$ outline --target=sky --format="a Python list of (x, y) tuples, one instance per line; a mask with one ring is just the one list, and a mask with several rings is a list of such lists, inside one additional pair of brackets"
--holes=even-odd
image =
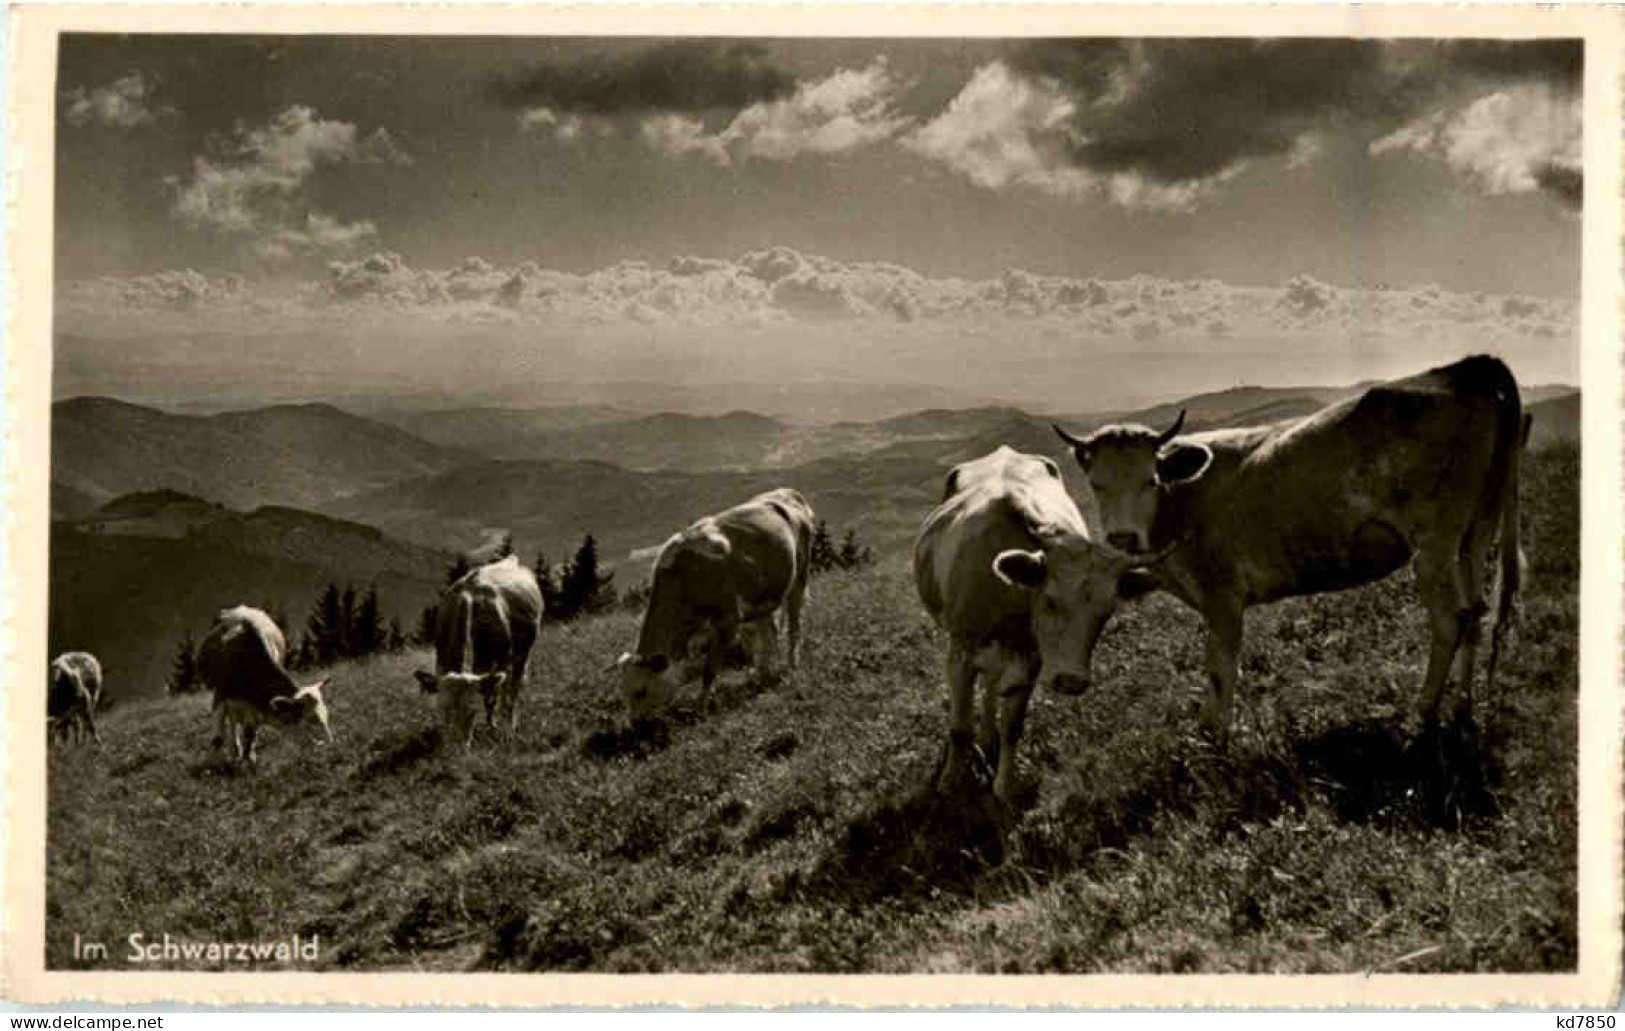
[(936, 382), (1011, 399), (1040, 388), (1080, 400), (1111, 393), (1090, 370), (1170, 369), (1195, 386), (1305, 375), (1383, 375), (1477, 342), (1505, 352), (1523, 376), (1574, 380), (1580, 252), (1582, 46), (1576, 42), (1280, 40), (664, 40), (77, 36), (62, 38), (57, 89), (56, 254), (59, 390), (148, 392), (165, 381), (205, 392), (236, 376), (276, 393), (444, 386), (452, 394), (491, 393), (531, 379), (814, 377)]

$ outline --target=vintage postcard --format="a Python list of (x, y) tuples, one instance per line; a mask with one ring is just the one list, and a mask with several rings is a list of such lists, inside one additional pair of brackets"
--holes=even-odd
[(550, 1005), (1581, 1006), (1615, 1001), (1621, 956), (1621, 19), (1604, 9), (1337, 7), (50, 7), (11, 9), (10, 246), (5, 996), (24, 1001)]

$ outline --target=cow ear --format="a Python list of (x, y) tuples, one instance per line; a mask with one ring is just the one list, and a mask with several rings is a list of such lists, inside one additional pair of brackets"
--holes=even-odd
[(1179, 443), (1165, 449), (1157, 456), (1156, 471), (1158, 481), (1164, 485), (1188, 484), (1199, 479), (1209, 470), (1214, 454), (1206, 445), (1193, 443)]
[(292, 707), (297, 707), (301, 704), (299, 700), (292, 696), (281, 695), (273, 697), (270, 701), (271, 708), (275, 710), (280, 710)]
[(422, 693), (429, 694), (437, 693), (438, 687), (438, 679), (432, 674), (422, 670), (414, 671), (414, 676), (419, 683)]
[(647, 663), (650, 670), (656, 674), (661, 674), (665, 672), (669, 665), (668, 657), (664, 654), (659, 654), (650, 658)]
[(1048, 572), (1045, 557), (1042, 552), (1013, 549), (1001, 552), (992, 564), (995, 572), (1006, 584), (1033, 589), (1041, 588), (1047, 580)]

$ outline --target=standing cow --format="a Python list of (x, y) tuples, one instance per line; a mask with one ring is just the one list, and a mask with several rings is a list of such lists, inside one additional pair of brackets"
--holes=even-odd
[(1287, 597), (1345, 589), (1383, 579), (1415, 557), (1418, 588), (1428, 614), (1431, 648), (1419, 706), (1423, 724), (1433, 725), (1454, 659), (1468, 699), (1481, 630), (1488, 551), (1499, 541), (1502, 586), (1486, 681), (1493, 690), (1495, 667), (1522, 577), (1517, 509), (1520, 456), (1527, 431), (1516, 381), (1503, 361), (1477, 355), (1412, 377), (1389, 382), (1308, 416), (1263, 427), (1210, 431), (1175, 440), (1184, 418), (1163, 434), (1138, 425), (1112, 425), (1079, 439), (1056, 426), (1090, 480), (1110, 542), (1125, 549), (1146, 549), (1189, 538), (1154, 574), (1155, 581), (1202, 615), (1209, 629), (1206, 653), (1210, 692), (1202, 711), (1203, 728), (1220, 739), (1228, 734), (1245, 608)]
[(482, 699), (487, 725), (494, 728), (499, 718), (506, 719), (511, 731), (518, 729), (520, 701), (529, 655), (537, 637), (544, 604), (536, 578), (513, 554), (504, 559), (478, 567), (447, 587), (440, 600), (436, 621), (436, 672), (416, 671), (415, 676), (424, 692), (438, 697), (446, 740), (460, 740), (471, 748), (475, 719), (474, 698)]
[(1068, 695), (1082, 694), (1089, 685), (1089, 658), (1095, 642), (1116, 606), (1118, 582), (1132, 567), (1158, 561), (1160, 555), (1131, 556), (1093, 541), (1052, 460), (1001, 447), (990, 454), (955, 467), (947, 478), (944, 500), (924, 521), (913, 549), (916, 588), (926, 609), (948, 636), (947, 680), (952, 701), (949, 754), (937, 785), (948, 792), (961, 781), (968, 767), (975, 684), (983, 681), (979, 744), (987, 756), (998, 755), (994, 793), (1008, 805), (1013, 797), (1016, 752), (1034, 682)]
[(62, 654), (50, 663), (48, 685), (48, 728), (52, 735), (63, 740), (82, 740), (86, 730), (99, 746), (103, 743), (95, 722), (95, 712), (100, 702), (102, 691), (102, 671), (98, 660), (88, 652), (74, 651)]
[(790, 669), (798, 662), (801, 616), (807, 588), (815, 514), (799, 491), (783, 488), (760, 494), (745, 503), (701, 519), (668, 540), (660, 551), (635, 653), (625, 653), (616, 661), (621, 673), (623, 695), (633, 721), (658, 716), (669, 703), (671, 690), (666, 671), (687, 656), (695, 643), (703, 650), (702, 705), (710, 709), (712, 688), (726, 649), (742, 627), (760, 631), (762, 638), (756, 651), (757, 669), (770, 667), (777, 649), (776, 615), (782, 608), (787, 626)]
[(258, 729), (264, 723), (319, 726), (330, 744), (333, 739), (324, 692), (327, 679), (307, 686), (298, 685), (284, 667), (287, 652), (284, 634), (263, 610), (242, 605), (219, 612), (216, 621), (198, 648), (197, 665), (201, 683), (212, 690), (217, 726), (214, 748), (221, 749), (230, 731), (236, 759), (255, 765)]

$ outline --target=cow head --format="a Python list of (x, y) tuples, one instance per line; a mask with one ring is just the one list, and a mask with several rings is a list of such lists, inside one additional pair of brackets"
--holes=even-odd
[(437, 696), (445, 740), (471, 744), (474, 722), (481, 704), (489, 720), (494, 710), (497, 694), (509, 675), (501, 670), (482, 674), (454, 672), (437, 675), (419, 669), (414, 673), (423, 693)]
[(1150, 550), (1152, 529), (1160, 501), (1168, 491), (1200, 479), (1208, 471), (1213, 455), (1207, 445), (1173, 442), (1185, 420), (1184, 409), (1171, 427), (1160, 433), (1140, 425), (1110, 425), (1080, 439), (1054, 424), (1055, 431), (1071, 448), (1077, 462), (1087, 476), (1098, 507), (1106, 543), (1126, 552), (1141, 553)]
[(1072, 533), (1049, 539), (1040, 550), (1005, 550), (992, 563), (996, 575), (1006, 583), (1032, 593), (1031, 627), (1042, 660), (1037, 684), (1070, 695), (1082, 694), (1089, 687), (1092, 652), (1119, 599), (1119, 583), (1130, 570), (1159, 562), (1174, 550), (1172, 546), (1150, 555), (1132, 555)]
[(622, 694), (631, 720), (637, 722), (658, 717), (664, 712), (671, 699), (672, 689), (668, 675), (672, 666), (667, 655), (639, 656), (625, 652), (614, 664), (620, 673)]
[(329, 681), (325, 679), (314, 684), (298, 688), (293, 695), (281, 695), (272, 698), (270, 704), (272, 712), (285, 724), (296, 724), (307, 723), (314, 728), (319, 726), (327, 741), (331, 743), (334, 739), (330, 724), (329, 713), (323, 692)]

